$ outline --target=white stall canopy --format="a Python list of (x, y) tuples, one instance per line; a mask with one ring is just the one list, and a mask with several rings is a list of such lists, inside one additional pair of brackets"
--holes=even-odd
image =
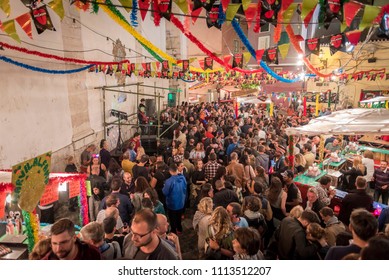
[(320, 135), (339, 134), (343, 135), (366, 134), (374, 133), (375, 134), (384, 135), (389, 134), (389, 110), (385, 109), (369, 109), (360, 108), (356, 109), (348, 109), (334, 112), (330, 115), (323, 116), (312, 120), (306, 125), (299, 127), (286, 128), (286, 133), (289, 135)]

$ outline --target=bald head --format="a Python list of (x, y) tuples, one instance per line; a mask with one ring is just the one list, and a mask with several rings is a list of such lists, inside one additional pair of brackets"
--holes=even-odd
[(167, 231), (168, 233), (169, 224), (165, 215), (161, 214), (157, 214), (157, 228), (156, 226), (157, 234), (160, 236), (166, 235)]

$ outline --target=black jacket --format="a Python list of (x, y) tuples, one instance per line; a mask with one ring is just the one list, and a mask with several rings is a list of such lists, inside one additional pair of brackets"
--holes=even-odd
[(342, 203), (339, 214), (339, 220), (345, 224), (345, 225), (349, 225), (349, 220), (351, 213), (354, 209), (361, 208), (363, 208), (371, 212), (373, 212), (373, 198), (367, 193), (365, 189), (358, 189), (354, 191), (353, 191), (345, 196), (342, 201)]

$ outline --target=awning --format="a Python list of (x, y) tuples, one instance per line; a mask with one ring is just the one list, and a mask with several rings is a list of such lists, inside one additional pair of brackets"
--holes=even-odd
[(364, 134), (375, 133), (373, 134), (384, 135), (389, 134), (389, 110), (385, 109), (369, 109), (360, 108), (356, 109), (348, 109), (334, 112), (330, 115), (317, 118), (312, 120), (306, 125), (299, 127), (293, 127), (285, 129), (288, 135), (295, 135), (302, 134), (306, 135), (335, 134), (347, 135)]

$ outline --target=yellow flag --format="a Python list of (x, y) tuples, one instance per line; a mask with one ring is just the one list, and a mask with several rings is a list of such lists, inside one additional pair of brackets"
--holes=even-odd
[(63, 5), (62, 0), (54, 0), (47, 4), (61, 19), (61, 20), (63, 19), (65, 14)]
[(157, 69), (156, 62), (152, 62), (151, 65), (153, 70), (156, 71)]
[(245, 52), (243, 53), (244, 63), (248, 63), (250, 59), (251, 55), (250, 52)]
[(9, 36), (15, 40), (20, 43), (21, 41), (16, 31), (15, 25), (15, 21), (13, 20), (8, 20), (10, 21), (3, 22), (3, 28), (4, 32), (6, 32)]
[(373, 20), (377, 17), (381, 10), (381, 7), (368, 5), (365, 5), (364, 13), (359, 28), (359, 30), (363, 30), (367, 27), (370, 27), (372, 24)]
[(174, 0), (174, 4), (175, 2), (176, 4), (181, 10), (184, 14), (188, 14), (188, 5), (187, 0)]
[(315, 8), (318, 3), (318, 0), (303, 0), (302, 7), (301, 15), (301, 19), (304, 20), (307, 15)]
[(278, 48), (282, 58), (285, 59), (288, 53), (290, 45), (290, 43), (285, 44), (279, 45), (278, 44)]
[(131, 12), (132, 8), (132, 0), (119, 0), (119, 1), (124, 8), (128, 13)]
[(252, 1), (253, 0), (242, 0), (242, 4), (244, 12), (247, 8), (248, 8)]
[(7, 16), (8, 17), (9, 17), (11, 9), (9, 2), (9, 0), (0, 0), (0, 9), (4, 11)]
[(230, 23), (230, 22), (235, 16), (241, 5), (242, 4), (234, 4), (230, 3), (228, 6), (227, 10), (226, 11), (226, 18), (228, 22), (226, 23)]
[(296, 3), (292, 3), (283, 14), (283, 20), (285, 24), (289, 24), (293, 16), (298, 4)]
[(319, 115), (319, 102), (320, 94), (316, 94), (315, 110), (315, 116), (318, 117)]

